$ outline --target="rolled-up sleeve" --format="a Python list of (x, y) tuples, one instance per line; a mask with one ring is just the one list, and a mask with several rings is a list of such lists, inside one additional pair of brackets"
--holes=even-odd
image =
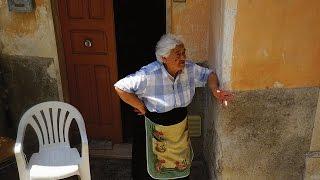
[(114, 84), (114, 86), (126, 92), (131, 93), (137, 94), (141, 94), (145, 91), (147, 83), (146, 76), (144, 72), (140, 70), (133, 74), (131, 74), (120, 80)]
[(195, 82), (195, 86), (198, 87), (202, 87), (206, 86), (206, 84), (208, 80), (209, 75), (213, 72), (213, 70), (200, 66), (196, 64), (194, 64), (194, 68)]

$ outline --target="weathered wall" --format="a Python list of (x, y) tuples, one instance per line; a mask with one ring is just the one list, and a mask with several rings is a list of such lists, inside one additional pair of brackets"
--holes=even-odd
[(318, 100), (317, 111), (315, 116), (315, 120), (313, 132), (312, 139), (310, 147), (310, 151), (319, 151), (320, 153), (320, 96), (319, 94)]
[[(23, 13), (9, 12), (7, 5), (7, 0), (0, 0), (0, 43), (3, 46), (2, 53), (6, 55), (33, 56), (38, 57), (51, 58), (54, 60), (52, 65), (50, 65), (47, 71), (48, 75), (56, 80), (58, 85), (59, 95), (60, 99), (63, 99), (60, 77), (59, 66), (56, 43), (53, 23), (50, 0), (35, 0), (36, 8), (34, 12), (28, 13)], [(38, 60), (41, 61), (41, 58)]]
[(10, 130), (7, 131), (8, 135), (14, 138), (16, 135), (16, 131), (21, 117), (25, 111), (34, 105), (41, 102), (52, 100), (59, 100), (58, 93), (57, 81), (54, 77), (53, 79), (48, 72), (53, 63), (53, 59), (51, 58), (30, 57), (22, 56), (16, 56), (2, 55), (0, 58), (0, 72), (1, 78), (0, 85), (4, 91), (0, 92), (2, 99), (0, 106), (5, 108), (5, 119), (1, 119), (2, 122), (6, 122), (6, 125)]
[(220, 156), (217, 161), (220, 162), (217, 169), (221, 169), (217, 176), (223, 179), (234, 179), (238, 178), (251, 179), (267, 178), (268, 179), (301, 179), (304, 172), (304, 167), (305, 155), (309, 150), (317, 103), (317, 99), (319, 96), (319, 88), (301, 88), (299, 89), (281, 89), (265, 90), (247, 91), (236, 93), (237, 99), (226, 109), (219, 109), (219, 116), (216, 123), (219, 125), (216, 130), (219, 135)]
[(196, 62), (202, 62), (208, 60), (209, 26), (209, 2), (211, 1), (205, 0), (187, 0), (186, 3), (170, 2), (167, 0), (167, 4), (171, 5), (167, 11), (170, 11), (169, 16), (171, 13), (170, 24), (171, 22), (170, 32), (182, 36), (187, 50), (187, 54), (188, 58), (193, 60)]
[(319, 86), (320, 75), (316, 68), (320, 65), (319, 57), (320, 41), (318, 33), (320, 27), (316, 22), (319, 17), (319, 2), (313, 0), (307, 3), (301, 0), (287, 1), (213, 0), (210, 6), (211, 15), (209, 38), (209, 67), (215, 67), (223, 89), (233, 90), (236, 99), (226, 108), (219, 106), (212, 97), (209, 91), (207, 91), (203, 139), (203, 149), (211, 179), (302, 179), (307, 165), (307, 177), (319, 177), (319, 173), (315, 173), (320, 167), (317, 163), (320, 159), (320, 153), (312, 153), (315, 157), (306, 162), (305, 154), (310, 151), (318, 151), (319, 137), (317, 131), (319, 124), (315, 116), (317, 105), (319, 94), (319, 87), (307, 88), (311, 86)]
[[(205, 104), (204, 112), (202, 137), (203, 139), (203, 153), (206, 164), (208, 170), (208, 174), (210, 179), (215, 179), (216, 175), (216, 170), (217, 164), (216, 160), (219, 155), (215, 152), (219, 152), (216, 150), (221, 146), (217, 146), (219, 139), (215, 130), (215, 121), (218, 116), (217, 113), (217, 108), (218, 106), (208, 89), (208, 87), (203, 95), (203, 99), (202, 103)], [(221, 81), (224, 76), (222, 72), (223, 72), (222, 51), (223, 53), (223, 38), (224, 30), (223, 32), (224, 5), (223, 0), (214, 0), (209, 4), (210, 8), (210, 12), (209, 35), (209, 48), (208, 46), (209, 59), (208, 61), (209, 67), (214, 67), (216, 73)]]
[(315, 117), (315, 119), (313, 131), (310, 148), (309, 153), (307, 153), (306, 158), (305, 164), (306, 168), (305, 169), (304, 178), (305, 180), (314, 179), (320, 179), (320, 96), (319, 94), (317, 109)]
[(320, 16), (320, 1), (316, 0), (311, 0), (307, 1), (301, 0), (283, 1), (275, 0), (263, 1), (239, 0), (238, 5), (236, 25), (234, 36), (232, 75), (232, 88), (237, 90), (262, 89), (276, 87), (307, 87), (320, 85), (320, 73), (319, 69), (320, 65), (320, 26), (319, 22)]

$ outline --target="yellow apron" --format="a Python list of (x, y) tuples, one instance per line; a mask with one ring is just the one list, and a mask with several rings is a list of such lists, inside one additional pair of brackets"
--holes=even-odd
[(168, 126), (159, 125), (153, 122), (146, 117), (145, 118), (146, 140), (147, 169), (150, 176), (155, 179), (169, 179), (182, 178), (188, 176), (190, 172), (191, 163), (193, 158), (193, 153), (188, 132), (188, 128), (187, 117), (180, 123)]

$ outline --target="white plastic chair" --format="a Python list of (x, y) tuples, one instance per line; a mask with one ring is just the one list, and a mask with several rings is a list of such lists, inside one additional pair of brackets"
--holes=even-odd
[[(53, 101), (37, 104), (24, 113), (19, 124), (16, 142), (14, 150), (18, 168), (20, 180), (48, 179), (52, 180), (66, 178), (75, 175), (79, 175), (84, 180), (91, 180), (89, 163), (88, 142), (83, 118), (79, 111), (71, 105), (66, 103)], [(32, 126), (37, 135), (39, 143), (39, 152), (32, 155), (28, 164), (26, 161), (22, 146), (26, 128), (29, 123)], [(82, 144), (81, 157), (80, 156), (78, 150), (70, 147), (68, 136), (69, 132), (69, 128), (72, 120), (75, 120), (78, 126), (80, 132)]]

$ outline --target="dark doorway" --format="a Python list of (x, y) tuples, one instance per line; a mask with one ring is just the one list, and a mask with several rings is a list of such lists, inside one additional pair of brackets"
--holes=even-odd
[[(154, 52), (156, 43), (159, 39), (166, 31), (166, 7), (165, 0), (141, 0), (137, 1), (131, 0), (115, 0), (114, 5), (117, 46), (117, 56), (119, 79), (138, 70), (143, 66), (151, 62), (156, 60)], [(136, 115), (131, 107), (121, 102), (121, 114), (122, 118), (124, 142), (130, 142), (132, 137), (132, 121), (143, 121), (143, 117)]]

